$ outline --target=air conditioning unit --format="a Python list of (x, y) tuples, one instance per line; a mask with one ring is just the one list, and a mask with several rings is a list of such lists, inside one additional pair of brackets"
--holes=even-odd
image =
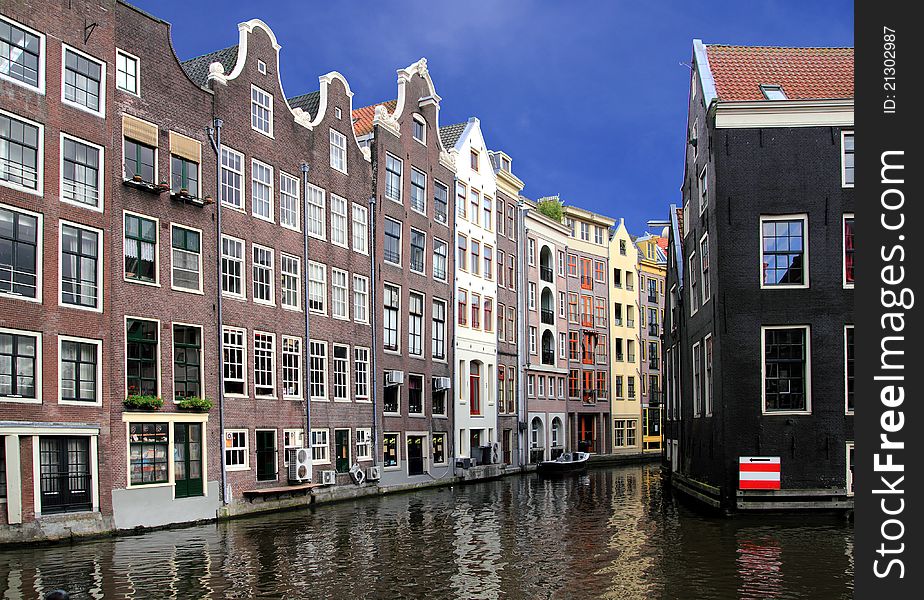
[(367, 470), (367, 480), (372, 481), (377, 481), (381, 479), (381, 466), (370, 466)]
[(288, 481), (302, 483), (311, 481), (312, 477), (311, 450), (308, 448), (299, 448), (291, 451), (289, 458), (288, 475)]
[(433, 387), (434, 391), (440, 391), (449, 389), (451, 385), (451, 379), (448, 377), (433, 377)]
[(390, 370), (386, 374), (385, 386), (391, 386), (400, 385), (404, 383), (404, 372), (399, 370)]
[(322, 485), (335, 485), (337, 472), (333, 470), (326, 470), (320, 472)]

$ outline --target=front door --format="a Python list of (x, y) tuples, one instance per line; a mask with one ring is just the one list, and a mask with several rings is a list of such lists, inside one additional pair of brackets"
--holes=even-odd
[(350, 430), (338, 429), (335, 432), (336, 471), (340, 473), (347, 473), (350, 468)]
[(277, 477), (277, 463), (276, 430), (256, 430), (256, 437), (257, 481), (274, 481)]
[(408, 452), (408, 475), (420, 475), (424, 473), (423, 444), (423, 436), (407, 436)]
[(504, 429), (502, 438), (503, 442), (503, 462), (508, 465), (512, 464), (511, 460), (512, 442), (512, 431), (509, 429)]
[(579, 415), (578, 423), (579, 431), (579, 439), (578, 450), (584, 452), (595, 452), (595, 438), (596, 420), (595, 415), (589, 414)]
[(92, 510), (92, 487), (90, 462), (90, 446), (88, 437), (42, 436), (39, 442), (40, 470), (41, 512), (46, 514)]
[(203, 495), (201, 423), (174, 423), (174, 461), (175, 483), (175, 497), (180, 498)]

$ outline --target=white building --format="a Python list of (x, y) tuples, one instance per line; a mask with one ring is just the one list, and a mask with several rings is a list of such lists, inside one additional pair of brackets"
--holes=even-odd
[(495, 223), (496, 180), (478, 118), (470, 118), (467, 122), (440, 128), (443, 144), (454, 158), (456, 166), (456, 273), (455, 277), (456, 313), (455, 345), (456, 377), (455, 423), (457, 434), (455, 448), (455, 457), (474, 457), (480, 465), (485, 458), (481, 448), (491, 447), (487, 458), (494, 463), (497, 419), (496, 384), (497, 346), (495, 329), (497, 288), (495, 270), (497, 241)]

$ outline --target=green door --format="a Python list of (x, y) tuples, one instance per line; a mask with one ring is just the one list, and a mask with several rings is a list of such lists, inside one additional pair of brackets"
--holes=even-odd
[(345, 473), (349, 471), (350, 467), (350, 459), (349, 440), (350, 434), (349, 430), (339, 430), (335, 430), (336, 471), (339, 473)]
[(203, 495), (202, 454), (202, 444), (201, 439), (202, 425), (198, 423), (174, 423), (174, 448), (175, 498), (182, 498)]

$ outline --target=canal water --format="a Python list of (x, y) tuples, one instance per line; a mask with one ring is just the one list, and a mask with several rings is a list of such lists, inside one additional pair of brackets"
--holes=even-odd
[(47, 589), (66, 588), (74, 598), (357, 598), (668, 599), (726, 599), (853, 598), (853, 529), (843, 516), (815, 514), (708, 517), (677, 501), (663, 485), (656, 466), (638, 465), (596, 470), (565, 480), (540, 480), (534, 475), (388, 496), (215, 524), (64, 545), (0, 551), (0, 598), (36, 598)]

